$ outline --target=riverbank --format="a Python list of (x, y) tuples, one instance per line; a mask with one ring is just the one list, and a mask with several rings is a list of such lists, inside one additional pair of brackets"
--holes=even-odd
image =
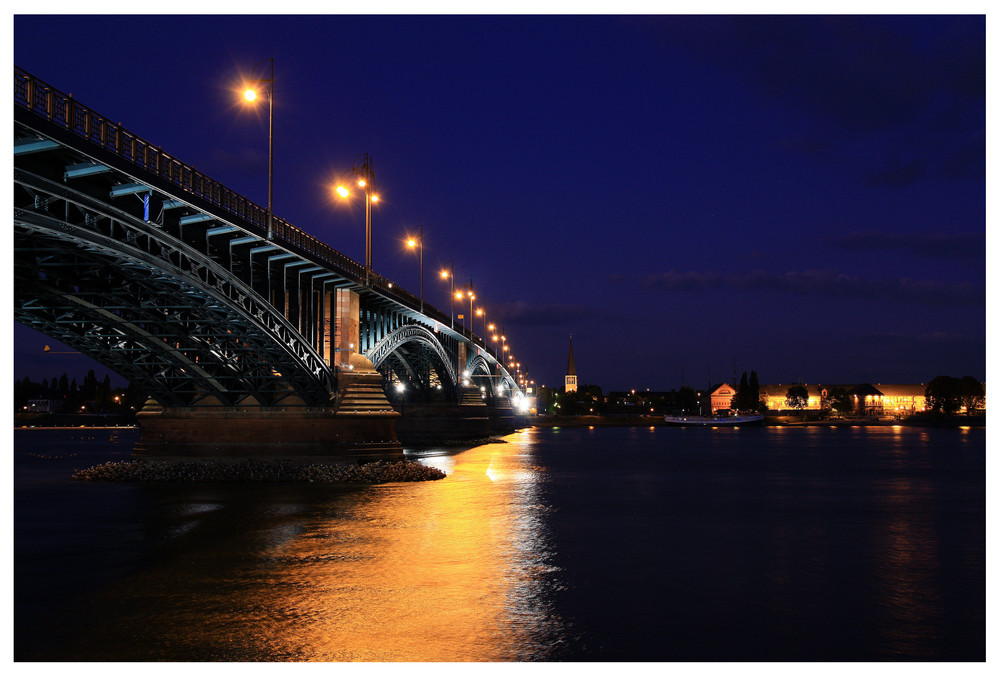
[[(765, 416), (763, 426), (821, 426), (825, 427), (886, 426), (942, 427), (947, 428), (970, 427), (986, 427), (986, 416), (938, 416), (921, 414), (900, 418), (810, 418), (797, 413), (796, 415), (773, 415)], [(541, 428), (564, 427), (664, 427), (669, 426), (661, 416), (610, 417), (604, 416), (539, 416), (531, 419), (532, 425)]]
[(174, 462), (139, 460), (110, 462), (74, 472), (72, 479), (80, 481), (113, 482), (280, 482), (380, 484), (390, 482), (434, 481), (446, 477), (443, 471), (411, 461), (377, 461), (361, 464), (322, 464), (280, 460), (268, 461), (253, 459), (242, 459), (235, 461), (222, 461), (214, 460)]

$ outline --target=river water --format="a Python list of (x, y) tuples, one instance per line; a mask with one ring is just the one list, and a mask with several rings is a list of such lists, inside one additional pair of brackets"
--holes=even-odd
[(430, 450), (409, 455), (448, 473), (442, 481), (357, 487), (280, 484), (117, 484), (72, 482), (71, 470), (128, 457), (135, 431), (14, 431), (15, 660), (132, 661), (863, 661), (985, 661), (986, 437), (984, 428), (766, 428), (747, 429), (603, 428), (529, 429), (460, 453)]

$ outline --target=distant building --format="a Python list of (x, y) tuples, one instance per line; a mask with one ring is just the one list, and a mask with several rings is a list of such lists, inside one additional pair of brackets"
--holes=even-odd
[(737, 389), (726, 383), (722, 383), (710, 387), (710, 399), (711, 413), (713, 414), (720, 410), (731, 408), (732, 402), (737, 393)]
[(878, 416), (884, 414), (884, 396), (883, 392), (868, 383), (862, 383), (849, 390), (847, 394), (854, 404), (854, 413), (861, 415)]
[[(925, 384), (863, 384), (802, 384), (806, 389), (809, 397), (805, 410), (820, 410), (830, 408), (830, 392), (838, 388), (847, 393), (855, 403), (855, 413), (874, 415), (904, 414), (926, 410)], [(796, 384), (772, 384), (760, 386), (760, 395), (769, 410), (779, 410), (788, 409), (786, 398), (788, 389)]]
[(60, 411), (62, 403), (61, 400), (39, 399), (28, 400), (27, 411), (41, 413), (50, 413)]
[(572, 338), (570, 335), (568, 362), (565, 379), (565, 392), (568, 393), (577, 391), (577, 377), (576, 373), (572, 342)]

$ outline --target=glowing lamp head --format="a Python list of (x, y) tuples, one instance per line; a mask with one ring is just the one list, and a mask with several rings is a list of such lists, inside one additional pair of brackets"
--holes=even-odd
[(244, 91), (244, 98), (248, 101), (252, 102), (257, 98), (257, 94), (255, 90), (251, 88), (249, 88)]
[(374, 203), (379, 201), (379, 196), (375, 194), (372, 194), (370, 200)]
[(358, 186), (363, 188), (367, 185), (365, 180), (363, 179), (359, 179), (357, 183)]
[(417, 242), (416, 239), (411, 237), (412, 238), (409, 238), (407, 242), (407, 246), (411, 248), (415, 248), (417, 246)]
[(450, 275), (448, 270), (442, 270), (440, 273), (440, 277), (443, 279), (447, 279)]
[(349, 192), (344, 186), (337, 186), (336, 191), (340, 196), (344, 198), (348, 197), (350, 193)]

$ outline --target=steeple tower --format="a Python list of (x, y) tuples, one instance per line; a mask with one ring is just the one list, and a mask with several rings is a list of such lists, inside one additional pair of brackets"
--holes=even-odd
[(572, 343), (572, 336), (570, 335), (568, 362), (565, 379), (565, 392), (568, 393), (577, 391), (577, 380), (574, 357)]

